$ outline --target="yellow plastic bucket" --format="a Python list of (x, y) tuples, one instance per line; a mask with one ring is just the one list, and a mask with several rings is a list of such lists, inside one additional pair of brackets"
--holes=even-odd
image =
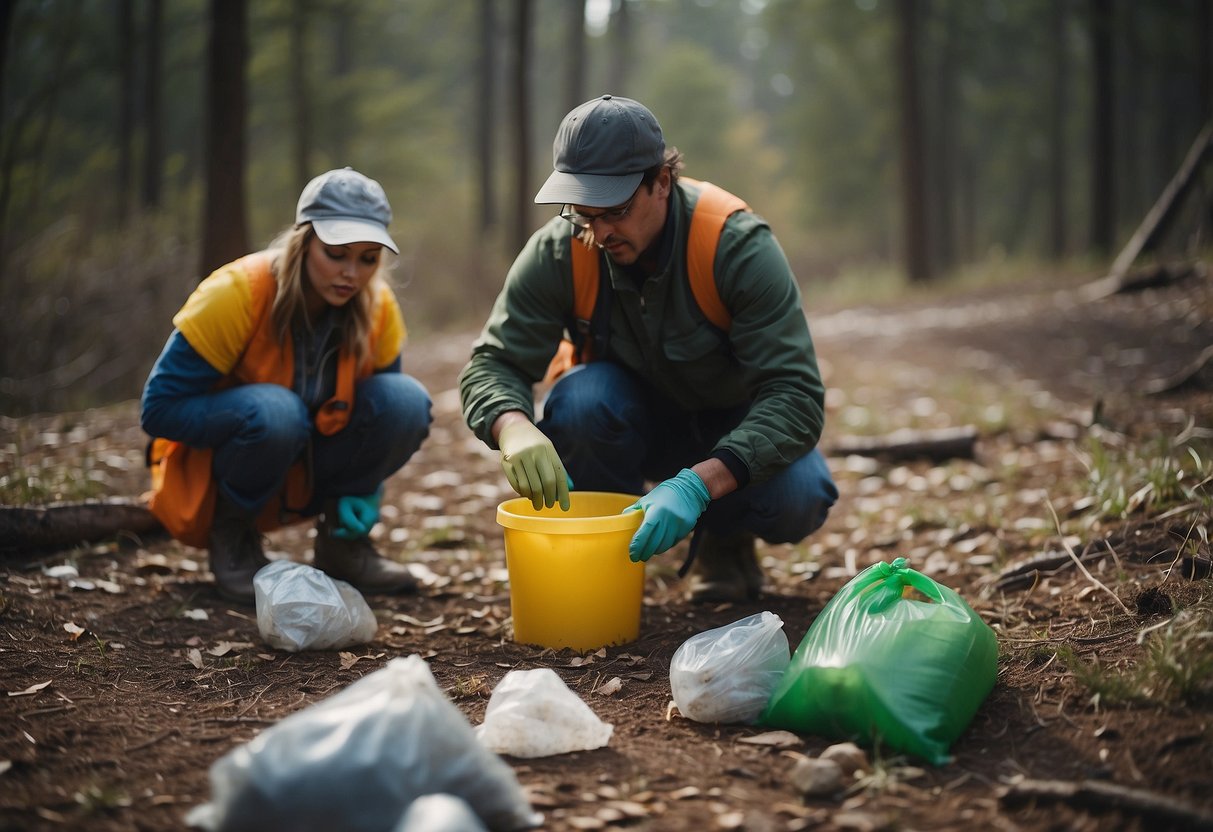
[(536, 510), (528, 498), (511, 499), (498, 506), (497, 522), (503, 527), (514, 634), (516, 642), (554, 648), (570, 647), (583, 652), (638, 639), (644, 588), (644, 564), (629, 561), (628, 543), (642, 521), (642, 512), (619, 513), (638, 499), (634, 496), (616, 493), (575, 491), (570, 494), (570, 509), (567, 513), (558, 506)]

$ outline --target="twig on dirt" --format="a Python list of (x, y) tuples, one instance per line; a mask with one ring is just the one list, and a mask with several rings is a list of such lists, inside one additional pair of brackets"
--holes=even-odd
[(179, 728), (174, 727), (148, 740), (133, 746), (125, 747), (124, 752), (129, 753), (142, 750), (154, 745), (175, 734), (180, 736), (181, 732)]
[(1054, 520), (1055, 525), (1061, 538), (1062, 544), (1068, 554), (1077, 567), (1092, 584), (1112, 597), (1124, 612), (1130, 616), (1134, 615), (1113, 591), (1093, 576), (1073, 551), (1073, 547), (1067, 542), (1061, 528), (1060, 520), (1050, 500), (1046, 497), (1045, 502)]
[(1176, 556), (1168, 566), (1165, 571), (1163, 579), (1159, 586), (1165, 585), (1171, 574), (1175, 566), (1183, 560), (1183, 553), (1197, 524), (1198, 518), (1193, 520), (1181, 544), (1176, 549)]
[(1145, 385), (1145, 394), (1150, 395), (1158, 395), (1178, 390), (1185, 387), (1194, 382), (1199, 383), (1201, 375), (1207, 366), (1213, 362), (1213, 346), (1208, 346), (1195, 359), (1173, 374), (1165, 378), (1155, 380)]
[(1013, 782), (1000, 796), (1000, 801), (1009, 805), (1019, 805), (1033, 800), (1058, 801), (1075, 806), (1099, 811), (1118, 810), (1145, 816), (1189, 829), (1202, 830), (1213, 830), (1213, 815), (1181, 802), (1175, 798), (1144, 790), (1126, 787), (1102, 781), (1050, 781), (1023, 779)]

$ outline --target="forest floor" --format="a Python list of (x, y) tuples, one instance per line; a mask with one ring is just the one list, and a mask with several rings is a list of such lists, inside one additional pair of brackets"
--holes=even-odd
[[(829, 391), (826, 449), (847, 437), (974, 424), (979, 431), (974, 458), (937, 461), (831, 454), (841, 496), (823, 530), (797, 546), (759, 546), (769, 592), (754, 604), (690, 605), (675, 571), (686, 543), (649, 564), (639, 641), (591, 653), (545, 650), (513, 642), (499, 503), (511, 495), (495, 457), (463, 425), (455, 386), (472, 334), (420, 337), (406, 349), (406, 367), (432, 391), (436, 423), (423, 449), (388, 484), (377, 539), (383, 551), (414, 566), (424, 585), (417, 596), (369, 598), (380, 625), (373, 642), (343, 651), (284, 653), (261, 640), (253, 610), (228, 606), (213, 591), (204, 553), (155, 535), (59, 550), (0, 553), (0, 771), (0, 830), (164, 830), (185, 828), (184, 814), (210, 797), (209, 765), (269, 727), (400, 657), (418, 654), (471, 725), (480, 724), (493, 686), (511, 669), (552, 668), (614, 731), (607, 748), (536, 759), (505, 758), (549, 829), (711, 830), (1078, 829), (1213, 828), (1213, 582), (1209, 575), (1209, 483), (1177, 478), (1180, 465), (1208, 476), (1213, 413), (1208, 371), (1163, 392), (1213, 341), (1213, 282), (1202, 268), (1183, 281), (1137, 292), (1091, 298), (1072, 278), (836, 312), (811, 309), (810, 318)], [(698, 724), (670, 710), (669, 662), (689, 636), (767, 609), (780, 617), (793, 650), (831, 597), (864, 566), (898, 557), (961, 594), (995, 630), (999, 644), (997, 683), (941, 767), (879, 749), (831, 795), (804, 797), (793, 782), (792, 769), (836, 740), (799, 734), (774, 745), (764, 726)], [(86, 412), (0, 419), (0, 475), (40, 481), (53, 499), (56, 484), (88, 479), (102, 496), (136, 497), (147, 487), (136, 402)], [(273, 557), (310, 558), (309, 525), (272, 533), (268, 545)], [(1015, 564), (1042, 557), (1037, 571), (1018, 571)]]

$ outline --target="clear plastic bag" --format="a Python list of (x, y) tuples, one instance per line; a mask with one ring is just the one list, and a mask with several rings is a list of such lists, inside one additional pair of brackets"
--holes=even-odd
[(485, 828), (468, 804), (460, 798), (445, 794), (434, 794), (415, 799), (392, 832), (487, 832)]
[(840, 590), (811, 625), (760, 719), (764, 725), (841, 739), (874, 742), (941, 764), (949, 762), (949, 747), (965, 729), (996, 681), (998, 648), (995, 633), (959, 595), (906, 565), (904, 557), (889, 563), (878, 563), (861, 572)]
[(537, 826), (543, 817), (533, 814), (511, 767), (479, 744), (462, 712), (443, 695), (425, 662), (415, 654), (406, 659), (396, 659), (333, 696), (288, 717), (216, 761), (210, 768), (212, 801), (189, 812), (187, 823), (215, 832), (261, 832), (278, 829), (300, 832), (390, 832), (416, 798), (442, 793), (463, 799), (490, 830), (505, 832)]
[(556, 673), (549, 668), (509, 671), (492, 691), (482, 724), (476, 728), (476, 736), (485, 747), (498, 753), (524, 758), (533, 758), (606, 747), (613, 732), (613, 726), (600, 720), (588, 705), (569, 689)]
[(674, 654), (670, 668), (670, 683), (674, 701), (683, 716), (699, 722), (752, 723), (758, 718), (788, 665), (790, 658), (790, 647), (779, 616), (768, 610), (718, 628), (699, 633), (685, 641)]
[(287, 560), (277, 560), (260, 569), (253, 578), (258, 628), (263, 639), (273, 647), (289, 651), (336, 649), (371, 641), (377, 633), (378, 624), (372, 611), (363, 596), (347, 582), (336, 580), (312, 566)]

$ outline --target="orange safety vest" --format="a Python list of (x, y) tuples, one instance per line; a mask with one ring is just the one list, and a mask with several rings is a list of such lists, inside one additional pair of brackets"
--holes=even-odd
[[(714, 261), (719, 240), (726, 221), (733, 213), (750, 209), (744, 200), (709, 182), (682, 177), (682, 181), (698, 187), (699, 197), (693, 210), (686, 250), (686, 268), (691, 291), (701, 312), (718, 330), (727, 331), (731, 324), (731, 314), (719, 296), (714, 273)], [(575, 343), (572, 335), (563, 338), (545, 373), (544, 382), (551, 383), (577, 364), (593, 360), (594, 313), (600, 290), (601, 253), (598, 248), (581, 245), (575, 230), (571, 246), (572, 273), (574, 286), (574, 318), (580, 343)]]
[[(148, 453), (152, 485), (149, 508), (175, 539), (199, 548), (207, 548), (217, 488), (212, 471), (213, 449), (194, 448), (171, 439), (154, 438)], [(280, 344), (273, 329), (270, 312), (278, 288), (272, 270), (272, 254), (260, 252), (243, 257), (228, 267), (244, 271), (249, 278), (252, 300), (253, 335), (229, 376), (219, 382), (219, 389), (239, 384), (272, 383), (290, 388), (293, 380), (293, 343)], [(355, 380), (369, 376), (373, 368), (369, 359), (356, 369), (353, 355), (342, 349), (339, 354), (336, 379), (336, 394), (321, 406), (315, 418), (316, 429), (325, 436), (334, 435), (348, 424), (353, 409)], [(266, 505), (257, 518), (257, 529), (263, 532), (306, 519), (297, 512), (311, 499), (312, 487), (307, 466), (302, 460), (290, 468), (282, 491)], [(378, 325), (371, 334), (372, 344), (378, 335)]]

